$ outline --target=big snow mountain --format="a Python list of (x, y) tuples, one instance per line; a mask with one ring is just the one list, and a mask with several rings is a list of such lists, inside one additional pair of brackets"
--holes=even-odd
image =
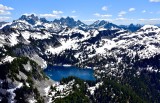
[[(27, 95), (27, 97), (20, 97), (27, 101), (34, 102), (32, 101), (51, 102), (63, 102), (75, 99), (74, 103), (78, 101), (76, 97), (81, 96), (82, 102), (89, 102), (98, 103), (107, 101), (110, 102), (119, 102), (117, 101), (126, 102), (158, 102), (160, 98), (159, 88), (160, 84), (159, 80), (160, 74), (160, 28), (153, 25), (143, 25), (145, 26), (131, 24), (128, 26), (114, 24), (103, 20), (101, 21), (95, 21), (92, 25), (87, 25), (80, 21), (81, 20), (76, 21), (72, 18), (68, 17), (66, 18), (56, 19), (53, 21), (49, 21), (44, 18), (39, 18), (33, 14), (31, 15), (23, 15), (18, 19), (11, 22), (4, 22), (0, 23), (0, 56), (1, 71), (6, 73), (6, 75), (0, 77), (0, 81), (2, 81), (0, 85), (0, 101), (21, 101), (17, 95), (24, 92), (27, 88), (31, 91)], [(97, 81), (93, 83), (83, 81), (73, 77), (63, 81), (59, 84), (52, 83), (53, 81), (49, 79), (42, 73), (42, 68), (46, 68), (48, 64), (55, 65), (69, 65), (88, 68), (93, 68)], [(7, 68), (7, 64), (11, 66), (8, 67), (9, 71), (5, 71), (1, 68)], [(62, 91), (58, 88), (66, 86), (66, 90)], [(51, 85), (51, 87), (43, 86), (39, 83)], [(72, 95), (78, 92), (74, 98)], [(65, 92), (70, 90), (69, 95)], [(80, 87), (84, 85), (84, 90)], [(60, 100), (62, 95), (64, 100)], [(18, 70), (17, 67), (23, 68)], [(34, 71), (38, 71), (37, 75)], [(11, 96), (7, 96), (8, 92)], [(32, 69), (27, 69), (28, 66)]]

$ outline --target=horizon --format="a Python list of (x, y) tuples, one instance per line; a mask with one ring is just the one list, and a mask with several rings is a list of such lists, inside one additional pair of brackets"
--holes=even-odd
[[(19, 18), (23, 16), (23, 15), (28, 16), (34, 15), (35, 16), (39, 18), (39, 19), (43, 18), (50, 22), (54, 22), (52, 21), (57, 20), (63, 19), (61, 18), (67, 19), (68, 17), (73, 19), (75, 21), (79, 21), (78, 20), (82, 22), (83, 23), (88, 26), (91, 25), (96, 22), (99, 21), (101, 22), (102, 21), (108, 22), (114, 24), (118, 26), (128, 26), (133, 24), (134, 25), (138, 25), (142, 26), (149, 25), (160, 26), (160, 24), (136, 24), (132, 23), (128, 24), (119, 24), (119, 25), (112, 22), (107, 21), (102, 19), (103, 20), (98, 20), (91, 22), (93, 23), (87, 24), (84, 22), (80, 20), (79, 19), (75, 20), (75, 18), (68, 16), (64, 17), (56, 18), (52, 20), (48, 20), (47, 18), (43, 17), (39, 17), (38, 15), (34, 14), (23, 14), (18, 18), (14, 20), (10, 21), (9, 20), (8, 23), (13, 22), (16, 20), (21, 19)], [(0, 21), (1, 22), (6, 22), (8, 21)]]
[[(132, 1), (124, 0), (119, 1), (113, 0), (112, 1), (108, 0), (103, 0), (99, 3), (98, 0), (92, 1), (84, 1), (80, 0), (74, 1), (75, 0), (63, 1), (62, 0), (56, 1), (49, 0), (45, 1), (39, 1), (39, 2), (28, 0), (22, 0), (24, 1), (16, 0), (17, 1), (9, 0), (1, 0), (0, 7), (0, 21), (5, 21), (10, 22), (19, 18), (21, 15), (26, 14), (34, 14), (40, 18), (45, 17), (48, 21), (52, 21), (56, 19), (60, 19), (62, 17), (71, 17), (75, 19), (73, 20), (79, 20), (88, 25), (98, 20), (103, 20), (119, 25), (139, 24), (143, 25), (147, 24), (158, 25), (160, 24), (160, 9), (158, 9), (160, 2), (160, 0), (142, 0), (140, 1), (136, 0)], [(144, 4), (142, 5), (136, 5), (138, 4)]]
[[(113, 23), (102, 19), (102, 20), (96, 20), (96, 21), (94, 21), (91, 24), (86, 24), (86, 23), (80, 20), (79, 19), (75, 20), (75, 18), (69, 16), (66, 16), (66, 17), (60, 17), (60, 18), (56, 18), (52, 20), (49, 20), (46, 18), (45, 17), (39, 17), (38, 15), (35, 14), (22, 14), (19, 18), (15, 19), (15, 20), (18, 20), (21, 16), (25, 15), (25, 16), (31, 16), (31, 15), (37, 16), (40, 19), (42, 18), (45, 18), (47, 21), (51, 22), (55, 20), (60, 20), (61, 19), (64, 18), (64, 19), (67, 19), (69, 17), (69, 18), (72, 18), (74, 21), (78, 21), (78, 20), (85, 24), (85, 25), (90, 25), (98, 21), (105, 21), (105, 22)], [(134, 24), (134, 23), (127, 24), (130, 25), (133, 24), (133, 25), (141, 25), (142, 26), (146, 24)], [(124, 24), (120, 24), (120, 25), (114, 23), (113, 24), (120, 26), (120, 25), (128, 26)], [(6, 22), (6, 21), (0, 21), (0, 22)], [(13, 22), (14, 20), (10, 22)], [(147, 24), (146, 25), (147, 25)]]

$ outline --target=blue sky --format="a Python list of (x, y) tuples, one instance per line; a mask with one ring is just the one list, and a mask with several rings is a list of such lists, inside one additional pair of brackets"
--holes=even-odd
[(116, 24), (128, 24), (132, 23), (139, 24), (160, 24), (160, 0), (0, 0), (0, 21), (10, 21), (14, 20), (18, 18), (23, 14), (29, 14), (33, 13), (40, 17), (44, 17), (48, 19), (49, 20), (53, 20), (57, 18), (69, 16), (75, 18), (76, 20), (78, 19), (88, 24), (93, 22), (97, 20), (106, 20), (112, 22)]

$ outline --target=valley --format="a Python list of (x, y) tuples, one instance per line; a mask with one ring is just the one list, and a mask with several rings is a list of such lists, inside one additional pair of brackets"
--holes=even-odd
[[(104, 20), (99, 20), (90, 25), (85, 24), (79, 20), (77, 21), (70, 17), (62, 18), (49, 21), (44, 18), (40, 18), (33, 14), (29, 15), (23, 15), (18, 19), (11, 22), (2, 23), (0, 26), (0, 80), (0, 102), (4, 103), (17, 101), (19, 103), (53, 103), (106, 103), (105, 101), (112, 102), (121, 102), (144, 103), (148, 103), (153, 102), (158, 103), (160, 100), (160, 81), (160, 27), (153, 25), (134, 25), (132, 24), (128, 26), (117, 25)], [(65, 67), (66, 64), (72, 67)]]

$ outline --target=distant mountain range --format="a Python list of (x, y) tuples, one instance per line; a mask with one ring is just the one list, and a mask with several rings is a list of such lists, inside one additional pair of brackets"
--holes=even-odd
[[(108, 22), (104, 20), (99, 21), (101, 20), (99, 20), (94, 22), (93, 24), (87, 25), (79, 20), (75, 21), (73, 18), (69, 17), (63, 18), (63, 17), (59, 19), (55, 19), (54, 21), (49, 21), (44, 18), (38, 18), (38, 16), (36, 16), (33, 14), (28, 16), (26, 15), (22, 15), (19, 19), (14, 21), (15, 22), (19, 22), (23, 21), (28, 23), (29, 24), (33, 26), (34, 25), (35, 27), (35, 25), (39, 27), (44, 27), (44, 28), (46, 27), (42, 24), (47, 24), (47, 23), (51, 25), (55, 25), (58, 24), (59, 26), (63, 26), (64, 28), (64, 26), (72, 28), (76, 27), (80, 29), (84, 29), (99, 28), (101, 27), (106, 28), (110, 28), (108, 29), (115, 28), (119, 28), (124, 29), (129, 31), (134, 32), (141, 28), (143, 26), (139, 24), (135, 25), (134, 24), (126, 25), (118, 25)], [(8, 23), (6, 22), (2, 22), (1, 21), (0, 26), (2, 26), (2, 24)]]

